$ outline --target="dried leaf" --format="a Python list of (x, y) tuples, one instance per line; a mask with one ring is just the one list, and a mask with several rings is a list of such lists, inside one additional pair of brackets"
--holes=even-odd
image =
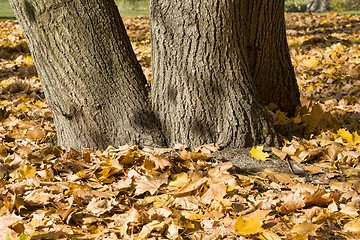
[(190, 182), (190, 179), (187, 173), (183, 172), (182, 173), (176, 174), (171, 175), (171, 179), (174, 180), (169, 182), (169, 186), (178, 187), (178, 188), (183, 187)]
[(291, 230), (291, 232), (294, 232), (298, 234), (309, 234), (313, 235), (314, 233), (321, 225), (313, 224), (307, 220), (299, 224), (296, 224)]
[(151, 195), (154, 195), (161, 185), (166, 184), (167, 184), (168, 180), (168, 175), (165, 173), (164, 173), (157, 178), (158, 179), (153, 179), (145, 176), (141, 176), (140, 179), (135, 182), (136, 186), (136, 189), (135, 194), (138, 195), (146, 192), (149, 191)]
[(261, 228), (261, 220), (262, 222), (261, 216), (257, 216), (249, 219), (248, 220), (244, 220), (241, 216), (239, 216), (236, 221), (234, 226), (235, 232), (236, 234), (244, 236), (248, 236), (250, 235), (259, 233), (263, 231), (265, 229)]
[(173, 195), (175, 196), (179, 196), (188, 194), (195, 190), (199, 188), (205, 183), (209, 180), (207, 178), (203, 178), (196, 181), (193, 181), (189, 183), (182, 188)]

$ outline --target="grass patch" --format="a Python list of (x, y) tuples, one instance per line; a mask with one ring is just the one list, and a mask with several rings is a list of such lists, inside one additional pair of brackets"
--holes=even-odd
[(15, 17), (13, 12), (11, 8), (8, 0), (0, 0), (0, 19), (6, 19), (15, 20)]

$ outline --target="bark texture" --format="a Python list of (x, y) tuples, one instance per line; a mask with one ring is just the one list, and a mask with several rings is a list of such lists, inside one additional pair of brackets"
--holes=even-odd
[(244, 11), (242, 1), (228, 0), (210, 0), (205, 3), (199, 0), (150, 0), (150, 14), (152, 53), (152, 94), (154, 112), (161, 123), (161, 127), (169, 145), (172, 146), (178, 143), (188, 146), (196, 146), (211, 142), (216, 142), (222, 147), (237, 147), (252, 146), (258, 144), (273, 144), (276, 140), (274, 133), (262, 108), (255, 97), (257, 94), (251, 82), (251, 74), (248, 70), (247, 41), (245, 31)]
[(284, 14), (284, 0), (248, 0), (242, 1), (244, 5), (242, 8), (244, 13), (246, 13), (245, 23), (246, 25), (246, 43), (248, 51), (248, 62), (252, 80), (261, 97), (262, 101), (266, 105), (273, 103), (277, 104), (281, 110), (288, 113), (292, 116), (297, 106), (300, 105), (300, 96), (297, 83), (292, 64), (286, 37), (285, 21)]
[(165, 145), (147, 100), (147, 94), (145, 90), (146, 80), (138, 63), (130, 43), (114, 0), (9, 0), (26, 38), (37, 69), (39, 73), (48, 103), (52, 111), (56, 127), (59, 143), (64, 146), (79, 150), (83, 148), (103, 149), (110, 145), (117, 145), (133, 143), (144, 145)]

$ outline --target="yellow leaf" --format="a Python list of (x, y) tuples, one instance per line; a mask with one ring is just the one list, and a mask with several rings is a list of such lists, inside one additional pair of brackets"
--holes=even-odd
[(342, 52), (347, 48), (346, 46), (341, 44), (342, 43), (336, 43), (338, 44), (333, 44), (331, 47), (331, 49), (337, 52)]
[(327, 70), (327, 74), (330, 74), (331, 75), (335, 73), (336, 71), (337, 70), (333, 67), (332, 67), (328, 69)]
[(198, 214), (193, 212), (187, 211), (182, 211), (181, 214), (183, 216), (187, 219), (192, 220), (199, 220), (203, 218), (203, 215), (202, 214)]
[(168, 185), (170, 186), (179, 187), (179, 188), (183, 187), (190, 182), (190, 179), (187, 173), (183, 172), (182, 173), (176, 174), (171, 175), (171, 179), (174, 181), (170, 181)]
[(267, 159), (267, 157), (271, 156), (267, 153), (263, 152), (263, 146), (259, 146), (255, 148), (253, 147), (250, 152), (250, 153), (252, 157), (259, 160), (266, 161)]
[(308, 165), (310, 166), (307, 166), (305, 170), (309, 172), (309, 174), (312, 174), (310, 175), (314, 174), (323, 173), (323, 171), (320, 167), (312, 166)]
[(23, 59), (25, 60), (29, 63), (27, 64), (33, 64), (33, 58), (32, 60), (31, 56), (28, 56)]
[(36, 172), (36, 167), (34, 166), (26, 165), (22, 165), (20, 168), (20, 172), (23, 177), (27, 178), (31, 178), (35, 176)]
[(249, 219), (245, 221), (240, 215), (237, 219), (234, 226), (236, 234), (246, 236), (254, 234), (256, 234), (263, 231), (265, 229), (261, 228), (261, 216), (257, 216)]
[(45, 108), (49, 106), (45, 103), (47, 102), (39, 101), (39, 100), (34, 103), (35, 106), (41, 108)]
[(320, 226), (321, 225), (312, 224), (312, 223), (308, 221), (304, 221), (304, 222), (300, 224), (296, 224), (291, 230), (291, 232), (295, 232), (299, 234), (309, 234), (315, 232)]
[(345, 224), (344, 226), (344, 230), (346, 231), (350, 231), (356, 233), (360, 233), (360, 220), (353, 220), (355, 221), (351, 221)]
[(27, 109), (27, 105), (26, 104), (22, 104), (18, 109), (20, 111), (21, 110), (26, 111)]
[(339, 129), (337, 133), (341, 136), (344, 141), (348, 143), (353, 141), (353, 137), (351, 133), (346, 130), (342, 129)]
[(357, 132), (354, 132), (353, 137), (354, 146), (356, 144), (360, 144), (360, 137)]
[(312, 68), (316, 68), (319, 64), (319, 60), (316, 59), (315, 56), (311, 56), (310, 59), (306, 59), (302, 61), (302, 65), (306, 67)]
[(25, 96), (20, 96), (19, 99), (23, 102), (25, 103), (31, 101), (32, 99)]

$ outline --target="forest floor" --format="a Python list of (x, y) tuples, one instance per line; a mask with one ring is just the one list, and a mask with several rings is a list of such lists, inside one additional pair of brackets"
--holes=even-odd
[[(288, 140), (283, 136), (283, 146), (268, 153), (262, 151), (260, 146), (252, 151), (250, 155), (265, 162), (268, 154), (276, 155), (283, 160), (291, 159), (307, 165), (306, 170), (312, 178), (306, 178), (292, 174), (279, 173), (267, 168), (257, 173), (231, 174), (232, 163), (220, 162), (210, 156), (211, 152), (217, 151), (216, 145), (207, 145), (191, 151), (167, 149), (140, 149), (136, 146), (109, 147), (105, 152), (87, 150), (66, 152), (63, 148), (54, 146), (55, 130), (42, 88), (19, 25), (15, 22), (0, 20), (0, 138), (0, 239), (206, 239), (360, 239), (360, 150), (359, 122), (360, 118), (360, 16), (330, 13), (324, 16), (315, 16), (308, 14), (286, 14), (289, 47), (300, 90), (302, 106), (298, 108), (295, 118), (289, 118), (272, 104), (266, 108), (278, 130), (286, 129), (284, 136), (293, 130), (297, 135)], [(123, 18), (134, 49), (149, 82), (151, 82), (149, 26), (147, 17)]]

